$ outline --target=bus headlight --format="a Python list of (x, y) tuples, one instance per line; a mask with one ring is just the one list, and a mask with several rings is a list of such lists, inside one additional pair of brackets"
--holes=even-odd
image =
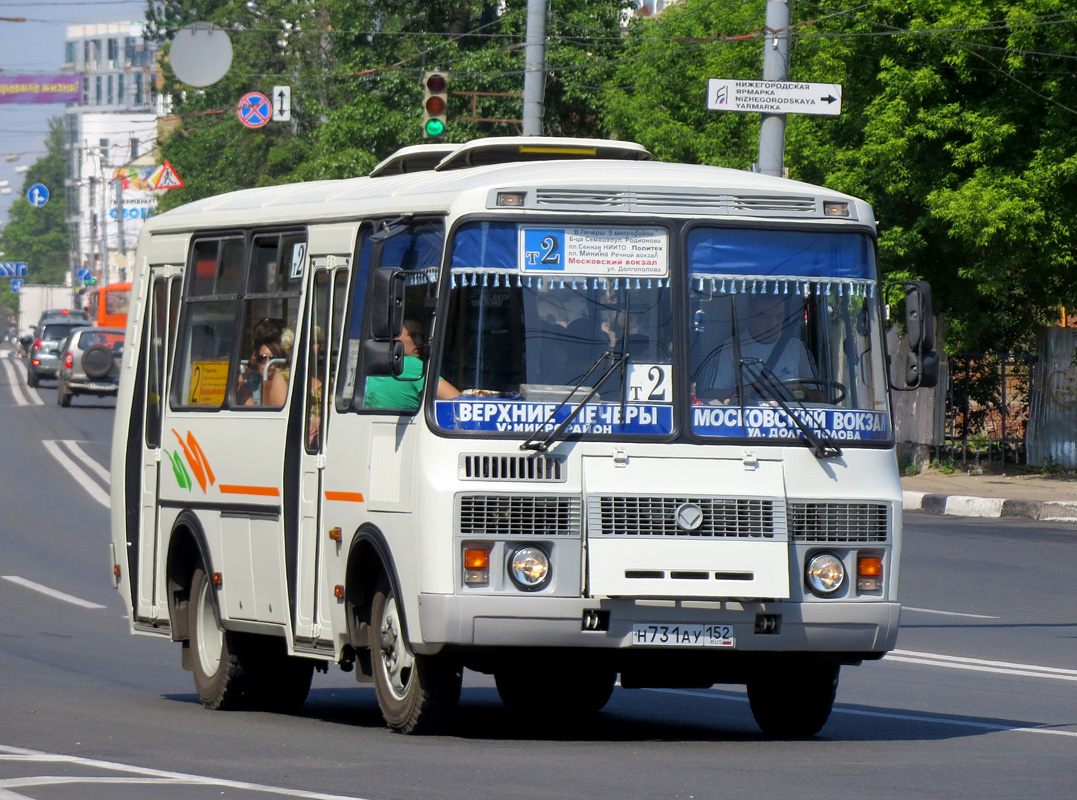
[(517, 549), (512, 552), (508, 561), (508, 572), (513, 583), (520, 589), (526, 591), (535, 591), (541, 589), (549, 582), (551, 570), (549, 558), (544, 550), (536, 546), (525, 546)]
[(829, 596), (839, 590), (845, 581), (845, 570), (843, 562), (836, 556), (831, 553), (818, 553), (810, 558), (807, 564), (805, 574), (807, 584), (812, 593), (818, 596)]

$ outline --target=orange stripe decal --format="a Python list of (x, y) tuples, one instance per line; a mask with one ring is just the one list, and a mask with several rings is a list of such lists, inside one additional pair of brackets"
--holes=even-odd
[(222, 484), (218, 487), (221, 494), (230, 494), (249, 495), (271, 497), (280, 497), (280, 492), (276, 487), (262, 486), (228, 485)]
[(326, 490), (324, 493), (327, 500), (335, 501), (354, 502), (362, 503), (364, 500), (362, 493), (356, 492), (334, 491)]

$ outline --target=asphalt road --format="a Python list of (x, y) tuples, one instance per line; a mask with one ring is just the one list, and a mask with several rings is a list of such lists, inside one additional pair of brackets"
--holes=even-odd
[(738, 686), (698, 691), (616, 690), (608, 708), (587, 726), (561, 730), (546, 714), (539, 685), (534, 719), (517, 719), (504, 710), (488, 677), (467, 673), (459, 722), (450, 735), (427, 738), (398, 736), (383, 727), (371, 687), (336, 669), (317, 675), (307, 705), (298, 716), (205, 711), (199, 704), (175, 643), (131, 636), (109, 573), (107, 483), (113, 401), (78, 398), (69, 410), (57, 407), (53, 382), (29, 391), (23, 365), (4, 356), (0, 363), (0, 800), (82, 800), (140, 798), (356, 797), (371, 800), (523, 798), (1066, 798), (1077, 795), (1077, 526), (908, 514), (901, 580), (905, 608), (899, 650), (880, 662), (844, 669), (834, 713), (819, 737), (803, 742), (768, 741), (760, 735)]

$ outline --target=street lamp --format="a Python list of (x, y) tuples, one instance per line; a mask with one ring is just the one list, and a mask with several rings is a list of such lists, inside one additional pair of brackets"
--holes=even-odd
[(15, 168), (15, 173), (26, 173), (29, 169), (29, 165), (20, 165)]

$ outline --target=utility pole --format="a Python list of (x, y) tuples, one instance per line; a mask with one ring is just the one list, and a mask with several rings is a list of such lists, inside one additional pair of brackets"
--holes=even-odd
[(545, 69), (545, 49), (547, 0), (527, 0), (527, 27), (525, 45), (525, 65), (523, 95), (523, 136), (541, 136), (543, 131), (543, 112)]
[[(120, 254), (119, 263), (119, 280), (122, 281), (126, 280), (126, 273), (127, 251), (125, 235), (125, 218), (123, 184), (123, 176), (118, 174), (115, 180), (116, 190), (116, 205), (118, 236), (118, 250)], [(111, 283), (111, 278), (105, 283)]]
[[(763, 81), (784, 82), (788, 80), (790, 7), (791, 0), (766, 0), (766, 38), (764, 50)], [(762, 114), (759, 139), (758, 169), (763, 174), (782, 177), (784, 172), (785, 114)]]

